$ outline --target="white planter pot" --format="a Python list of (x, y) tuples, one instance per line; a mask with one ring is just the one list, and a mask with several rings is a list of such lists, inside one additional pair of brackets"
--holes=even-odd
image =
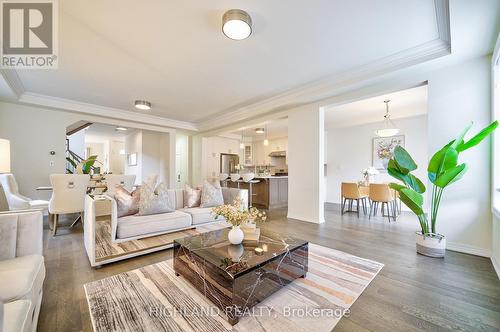
[(416, 249), (418, 253), (427, 256), (432, 257), (441, 258), (445, 256), (446, 242), (446, 237), (440, 234), (426, 234), (424, 235), (420, 232), (416, 232)]
[(244, 234), (242, 230), (241, 231), (240, 226), (233, 226), (231, 230), (229, 231), (228, 235), (228, 239), (231, 244), (236, 245), (241, 244), (244, 238)]

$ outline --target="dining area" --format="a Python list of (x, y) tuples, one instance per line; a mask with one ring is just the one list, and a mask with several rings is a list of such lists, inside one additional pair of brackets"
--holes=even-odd
[(346, 182), (341, 182), (341, 215), (348, 213), (355, 213), (359, 219), (361, 212), (370, 219), (378, 215), (384, 218), (387, 218), (388, 222), (395, 222), (401, 214), (401, 201), (397, 191), (390, 188), (388, 183)]

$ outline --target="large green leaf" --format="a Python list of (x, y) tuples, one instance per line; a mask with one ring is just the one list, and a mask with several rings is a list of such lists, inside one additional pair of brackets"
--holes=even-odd
[(389, 162), (387, 170), (389, 175), (399, 180), (414, 190), (419, 193), (424, 193), (426, 189), (422, 181), (412, 174), (407, 172), (407, 169), (402, 172), (400, 168), (398, 168), (397, 163), (392, 158)]
[(435, 184), (437, 186), (441, 188), (445, 188), (448, 185), (454, 182), (459, 180), (465, 173), (467, 170), (467, 166), (464, 162), (464, 164), (459, 165), (452, 169), (448, 170), (444, 172), (436, 179)]
[(467, 132), (469, 131), (473, 124), (473, 122), (470, 122), (459, 135), (453, 142), (451, 146), (452, 148), (457, 149), (458, 145), (459, 145), (462, 143)]
[[(435, 153), (429, 162), (428, 169), (427, 168), (429, 180), (434, 183), (437, 177), (443, 172), (456, 166), (458, 159), (458, 151), (453, 147), (455, 140), (449, 143)], [(460, 143), (464, 141), (460, 139)]]
[(395, 183), (390, 183), (389, 186), (393, 189), (398, 191), (401, 201), (417, 215), (421, 215), (424, 213), (422, 208), (423, 202), (423, 196), (411, 189), (400, 185)]
[(417, 169), (417, 165), (416, 164), (410, 155), (404, 148), (399, 145), (394, 149), (394, 159), (400, 167), (401, 167), (409, 171), (413, 171)]
[(495, 121), (482, 130), (468, 141), (464, 143), (462, 143), (457, 146), (457, 150), (460, 152), (464, 151), (479, 144), (482, 140), (492, 133), (498, 126), (499, 125), (498, 121)]

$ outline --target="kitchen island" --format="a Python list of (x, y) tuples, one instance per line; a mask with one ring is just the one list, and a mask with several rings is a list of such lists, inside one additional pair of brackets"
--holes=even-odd
[[(252, 205), (258, 208), (265, 209), (271, 209), (287, 207), (288, 205), (288, 176), (259, 176), (254, 178), (260, 182), (252, 184)], [(249, 184), (240, 181), (239, 187), (243, 189), (249, 189)], [(231, 183), (230, 186), (237, 187), (237, 183)]]

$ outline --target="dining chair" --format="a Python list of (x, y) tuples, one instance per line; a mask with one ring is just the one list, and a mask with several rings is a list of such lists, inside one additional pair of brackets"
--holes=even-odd
[[(381, 202), (381, 212), (383, 217), (387, 217), (389, 222), (391, 221), (391, 216), (396, 222), (396, 217), (395, 196), (393, 192), (389, 187), (388, 184), (370, 184), (369, 188), (370, 210), (369, 218), (376, 215), (378, 210), (378, 206)], [(387, 210), (387, 214), (384, 214), (384, 205)], [(392, 209), (392, 216), (391, 213), (391, 207)]]
[[(342, 182), (341, 186), (342, 206), (341, 213), (342, 215), (346, 212), (357, 212), (358, 218), (360, 213), (360, 202), (361, 202), (364, 214), (366, 215), (367, 205), (366, 200), (369, 196), (360, 192), (359, 188), (357, 183), (346, 183)], [(354, 201), (356, 201), (357, 205), (357, 211), (352, 210)], [(346, 203), (348, 203), (348, 210), (345, 210)]]
[(90, 175), (86, 174), (50, 174), (50, 181), (53, 188), (52, 195), (49, 202), (49, 226), (52, 221), (52, 226), (53, 236), (56, 236), (57, 231), (59, 215), (62, 214), (79, 213), (78, 218), (72, 223), (70, 227), (75, 226), (78, 222), (83, 220), (82, 215), (84, 208), (85, 199), (88, 185), (90, 181)]

